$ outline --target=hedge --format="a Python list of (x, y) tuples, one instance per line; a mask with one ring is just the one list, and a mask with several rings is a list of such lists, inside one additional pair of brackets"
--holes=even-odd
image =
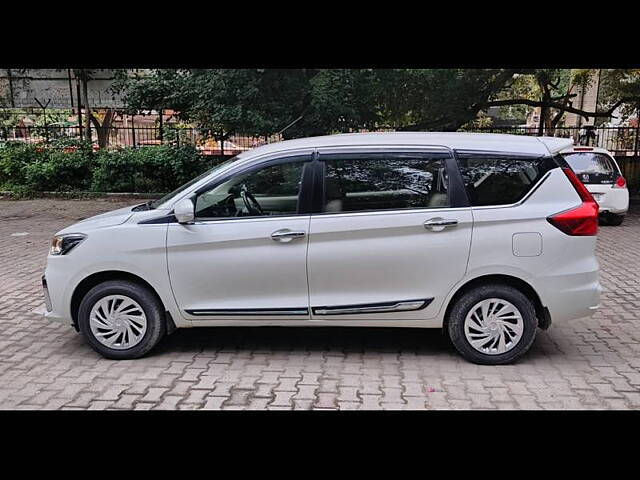
[(173, 190), (222, 160), (220, 157), (201, 156), (193, 145), (168, 145), (93, 151), (91, 144), (68, 140), (64, 142), (57, 141), (46, 145), (38, 145), (10, 142), (0, 147), (0, 190), (23, 194), (48, 191), (67, 192), (114, 192), (165, 193)]

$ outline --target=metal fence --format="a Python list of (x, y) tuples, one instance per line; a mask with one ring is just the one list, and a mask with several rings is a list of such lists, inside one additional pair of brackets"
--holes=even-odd
[[(245, 134), (238, 134), (232, 135), (222, 141), (218, 140), (204, 130), (195, 128), (155, 127), (136, 127), (127, 128), (121, 127), (111, 127), (103, 129), (98, 129), (91, 127), (91, 138), (94, 148), (142, 147), (172, 143), (195, 145), (204, 155), (234, 155), (258, 146), (283, 140), (281, 136), (273, 135), (268, 137)], [(0, 143), (11, 142), (21, 142), (34, 144), (47, 143), (58, 140), (86, 138), (86, 128), (78, 126), (67, 126), (63, 127), (53, 126), (27, 126), (23, 127), (0, 127)]]
[[(91, 128), (91, 138), (96, 148), (141, 147), (171, 143), (186, 143), (194, 145), (204, 154), (217, 155), (234, 155), (258, 146), (282, 140), (280, 134), (268, 137), (237, 133), (222, 141), (216, 139), (205, 130), (196, 128), (179, 128), (171, 126), (160, 127), (137, 127), (112, 127), (105, 129)], [(613, 152), (617, 156), (637, 156), (640, 151), (640, 127), (603, 127), (588, 129), (573, 127), (558, 127), (543, 133), (549, 136), (572, 138), (576, 144), (601, 147)], [(46, 143), (56, 139), (79, 139), (84, 128), (79, 126), (66, 127), (52, 126), (28, 126), (23, 127), (0, 127), (0, 142)], [(472, 132), (500, 133), (535, 136), (539, 133), (537, 127), (485, 127), (465, 130)], [(379, 129), (389, 131), (389, 128)]]

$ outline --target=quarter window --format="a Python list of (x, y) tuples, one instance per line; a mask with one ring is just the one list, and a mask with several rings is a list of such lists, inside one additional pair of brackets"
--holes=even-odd
[(463, 181), (472, 206), (504, 205), (516, 203), (522, 199), (544, 175), (548, 170), (556, 166), (551, 157), (527, 157), (485, 154), (458, 154), (458, 164)]
[(323, 212), (345, 212), (402, 209), (416, 209), (445, 207), (449, 205), (448, 186), (448, 178), (445, 166), (446, 154), (385, 153), (387, 154), (334, 154), (322, 156), (326, 166), (326, 176)]
[(298, 210), (298, 204), (304, 161), (298, 161), (268, 166), (248, 173), (240, 174), (200, 194), (196, 200), (196, 217), (200, 219), (212, 219), (234, 217), (286, 215), (296, 214)]

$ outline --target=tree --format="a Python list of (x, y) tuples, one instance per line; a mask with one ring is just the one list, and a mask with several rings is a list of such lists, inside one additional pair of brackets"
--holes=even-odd
[(593, 111), (588, 111), (581, 108), (574, 107), (573, 103), (578, 94), (579, 90), (587, 89), (593, 80), (595, 71), (591, 69), (536, 69), (517, 72), (512, 81), (493, 98), (482, 105), (483, 109), (493, 106), (524, 105), (531, 107), (540, 107), (541, 111), (538, 134), (542, 135), (545, 129), (550, 133), (556, 128), (566, 112), (575, 113), (586, 119), (591, 118), (611, 118), (618, 107), (626, 105), (636, 105), (640, 100), (640, 75), (629, 70), (612, 70), (607, 73), (610, 87), (606, 102), (599, 104), (597, 109)]
[[(84, 69), (73, 69), (76, 80), (80, 82), (81, 102), (84, 107), (85, 113), (84, 120), (84, 129), (87, 141), (91, 141), (91, 123), (95, 127), (98, 138), (98, 146), (101, 148), (107, 148), (109, 140), (109, 130), (118, 112), (112, 108), (106, 108), (101, 112), (97, 112), (91, 108), (88, 98), (88, 85), (94, 74), (94, 70)], [(119, 70), (120, 75), (123, 71)], [(80, 106), (80, 99), (78, 99), (79, 104)], [(82, 131), (80, 137), (82, 138)], [(80, 112), (80, 108), (77, 110)]]
[(372, 70), (261, 69), (209, 69), (205, 70), (156, 70), (150, 76), (130, 78), (120, 75), (114, 87), (116, 92), (123, 92), (123, 97), (130, 111), (169, 108), (178, 111), (181, 119), (194, 122), (212, 136), (222, 142), (238, 131), (266, 137), (281, 132), (285, 138), (323, 134), (338, 131), (344, 131), (374, 124), (379, 117), (375, 86), (376, 80)]
[(636, 114), (640, 119), (640, 69), (604, 69), (600, 71), (600, 86), (598, 100), (598, 109), (608, 111), (615, 107), (623, 118)]
[(383, 118), (391, 127), (403, 130), (436, 130), (455, 131), (465, 124), (475, 119), (490, 98), (498, 92), (515, 74), (517, 70), (499, 69), (395, 69), (377, 71)]

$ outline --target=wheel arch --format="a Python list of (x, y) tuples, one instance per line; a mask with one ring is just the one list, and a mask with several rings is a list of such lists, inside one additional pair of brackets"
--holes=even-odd
[(79, 332), (78, 319), (78, 315), (80, 304), (85, 295), (95, 286), (106, 281), (113, 280), (127, 280), (143, 286), (149, 289), (155, 296), (160, 303), (165, 314), (167, 330), (167, 334), (171, 333), (176, 329), (175, 324), (172, 318), (160, 296), (156, 290), (151, 284), (141, 277), (129, 272), (117, 270), (107, 270), (93, 273), (82, 280), (75, 288), (72, 295), (70, 309), (74, 328)]
[(457, 300), (467, 292), (479, 286), (489, 284), (502, 284), (511, 286), (517, 289), (527, 296), (532, 302), (534, 306), (539, 328), (547, 329), (551, 322), (549, 311), (543, 304), (536, 290), (527, 282), (517, 277), (505, 274), (488, 274), (471, 279), (459, 286), (453, 295), (451, 296), (446, 308), (443, 320), (443, 332), (447, 332), (450, 311)]

